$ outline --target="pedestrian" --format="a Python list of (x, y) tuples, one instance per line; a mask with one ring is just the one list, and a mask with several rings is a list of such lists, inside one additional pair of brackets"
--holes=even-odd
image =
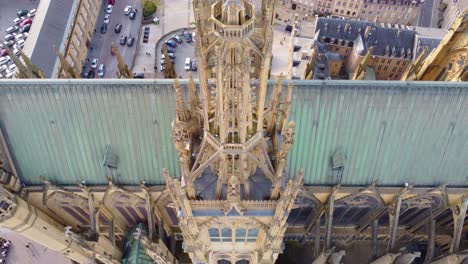
[(146, 71), (146, 68), (144, 68), (144, 71)]

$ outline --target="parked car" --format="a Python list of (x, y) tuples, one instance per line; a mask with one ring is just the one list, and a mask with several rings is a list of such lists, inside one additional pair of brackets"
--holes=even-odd
[(19, 56), (20, 54), (20, 50), (18, 49), (13, 49), (13, 54), (14, 52), (15, 56)]
[(5, 65), (0, 65), (0, 72), (1, 72), (5, 71), (8, 67), (8, 66), (4, 64)]
[(36, 11), (36, 9), (32, 9), (27, 13), (27, 17), (31, 17), (30, 18), (35, 16), (36, 14), (37, 9)]
[(149, 26), (145, 26), (144, 29), (144, 33), (149, 33), (150, 29), (150, 27)]
[(23, 34), (21, 33), (15, 36), (15, 41), (18, 41), (22, 39), (25, 39), (27, 37)]
[(111, 14), (113, 10), (113, 5), (110, 4), (107, 6), (106, 13)]
[(0, 65), (3, 65), (7, 63), (10, 59), (11, 58), (7, 55), (8, 56), (0, 57)]
[(19, 18), (24, 16), (28, 16), (26, 15), (30, 12), (27, 10), (19, 10), (17, 13), (17, 17), (19, 17)]
[(176, 41), (176, 42), (180, 44), (181, 42), (182, 44), (182, 38), (181, 40), (180, 36), (176, 35), (174, 35), (170, 38), (172, 39)]
[(15, 18), (13, 21), (13, 22), (15, 25), (19, 25), (25, 18), (26, 17), (22, 17), (18, 18)]
[(115, 28), (115, 33), (120, 33), (122, 28), (122, 24), (117, 24)]
[(193, 71), (197, 71), (197, 60), (195, 59), (192, 60), (191, 70)]
[(192, 42), (192, 37), (190, 33), (186, 32), (184, 32), (184, 37), (186, 42), (188, 43)]
[[(175, 51), (175, 48), (170, 47), (167, 45), (166, 44), (167, 50), (167, 52), (170, 53), (175, 53), (176, 49)], [(161, 48), (161, 52), (163, 52), (163, 48)]]
[(17, 70), (13, 71), (8, 71), (7, 69), (6, 73), (5, 78), (9, 78), (8, 79), (13, 77), (15, 75), (16, 71)]
[(15, 64), (13, 64), (15, 63), (11, 64), (8, 66), (8, 70), (6, 71), (16, 71), (16, 67), (17, 68)]
[(129, 13), (129, 17), (131, 20), (135, 20), (136, 14), (137, 13), (133, 10)]
[(135, 39), (134, 37), (130, 35), (128, 39), (127, 44), (128, 47), (132, 47)]
[(105, 66), (104, 64), (100, 64), (98, 70), (98, 76), (103, 77), (105, 74)]
[(28, 24), (32, 24), (33, 21), (29, 18), (28, 18), (24, 20), (20, 23), (20, 27), (23, 27)]
[(0, 52), (0, 57), (2, 57), (8, 55), (8, 53), (6, 49), (2, 49)]
[(172, 48), (176, 48), (177, 46), (177, 44), (174, 40), (170, 39), (169, 41), (168, 39), (165, 43), (166, 45)]
[(127, 40), (127, 36), (125, 35), (121, 35), (120, 38), (120, 45), (125, 45)]
[(148, 36), (144, 36), (143, 39), (143, 43), (148, 43)]
[(142, 78), (140, 79), (144, 78), (144, 73), (133, 73), (133, 78)]
[(124, 15), (129, 15), (132, 10), (132, 7), (128, 5), (128, 7), (127, 5), (124, 9)]
[(162, 73), (165, 69), (165, 66), (163, 65), (160, 66), (160, 70)]
[(4, 41), (3, 44), (4, 47), (11, 47), (16, 43), (14, 41), (10, 40), (8, 41)]
[[(168, 57), (172, 59), (175, 59), (175, 57), (174, 53), (168, 53)], [(161, 54), (161, 58), (164, 59), (165, 59), (165, 54), (163, 54), (165, 53)]]
[(115, 0), (109, 0), (108, 3), (110, 5), (115, 5)]
[(110, 14), (106, 14), (104, 18), (104, 22), (105, 24), (109, 24), (110, 22)]
[(105, 24), (102, 24), (101, 29), (101, 33), (104, 34), (106, 33), (107, 29), (107, 24), (103, 23)]
[(19, 32), (21, 33), (25, 32), (29, 32), (30, 28), (31, 28), (31, 24), (26, 24), (25, 26), (21, 27)]
[(191, 67), (191, 60), (188, 56), (185, 60), (184, 68), (186, 71), (190, 71)]
[(95, 70), (93, 70), (91, 69), (88, 73), (86, 77), (87, 78), (95, 78)]
[(4, 40), (7, 41), (13, 40), (15, 37), (13, 34), (8, 34), (4, 36)]
[(98, 65), (98, 59), (96, 58), (92, 60), (91, 68), (96, 69)]
[(19, 27), (17, 26), (14, 26), (7, 28), (6, 31), (7, 34), (10, 34), (19, 30)]
[(14, 46), (16, 49), (21, 49), (23, 48), (25, 44), (25, 40), (23, 39), (19, 40), (15, 45), (14, 43)]

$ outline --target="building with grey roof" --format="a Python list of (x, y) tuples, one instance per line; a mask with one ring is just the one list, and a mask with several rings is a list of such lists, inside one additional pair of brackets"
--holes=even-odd
[[(375, 73), (376, 80), (398, 80), (403, 72), (426, 46), (429, 52), (436, 47), (440, 41), (443, 35), (441, 31), (436, 28), (437, 34), (431, 37), (428, 29), (418, 29), (422, 34), (418, 34), (418, 30), (412, 27), (405, 26), (354, 20), (348, 20), (333, 18), (318, 18), (316, 22), (316, 33), (314, 37), (315, 41), (314, 45), (316, 62), (315, 64), (314, 79), (348, 79), (349, 73), (353, 72), (361, 61), (369, 48), (372, 48), (371, 59), (367, 66), (372, 67)], [(338, 54), (342, 60), (336, 60)]]

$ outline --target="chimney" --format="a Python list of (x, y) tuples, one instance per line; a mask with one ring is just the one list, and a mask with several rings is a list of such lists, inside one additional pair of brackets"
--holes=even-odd
[(401, 51), (400, 57), (402, 58), (405, 58), (406, 55), (405, 50), (402, 46)]
[(344, 31), (347, 32), (348, 32), (350, 28), (350, 24), (348, 23), (346, 23), (345, 26)]
[(337, 32), (340, 32), (341, 28), (341, 25), (338, 25)]
[(393, 46), (391, 55), (392, 57), (396, 57), (396, 50), (395, 46)]
[(390, 53), (390, 50), (389, 45), (386, 45), (385, 52), (385, 56), (388, 57), (389, 57)]
[(408, 59), (412, 59), (412, 53), (410, 48), (407, 49), (406, 58)]
[(371, 26), (367, 26), (365, 30), (365, 39), (367, 40), (369, 37), (371, 29)]

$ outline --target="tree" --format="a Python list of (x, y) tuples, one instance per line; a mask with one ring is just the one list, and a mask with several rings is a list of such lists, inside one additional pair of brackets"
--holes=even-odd
[(143, 2), (143, 17), (147, 17), (152, 15), (152, 14), (156, 12), (157, 7), (154, 1), (148, 0), (147, 0)]

